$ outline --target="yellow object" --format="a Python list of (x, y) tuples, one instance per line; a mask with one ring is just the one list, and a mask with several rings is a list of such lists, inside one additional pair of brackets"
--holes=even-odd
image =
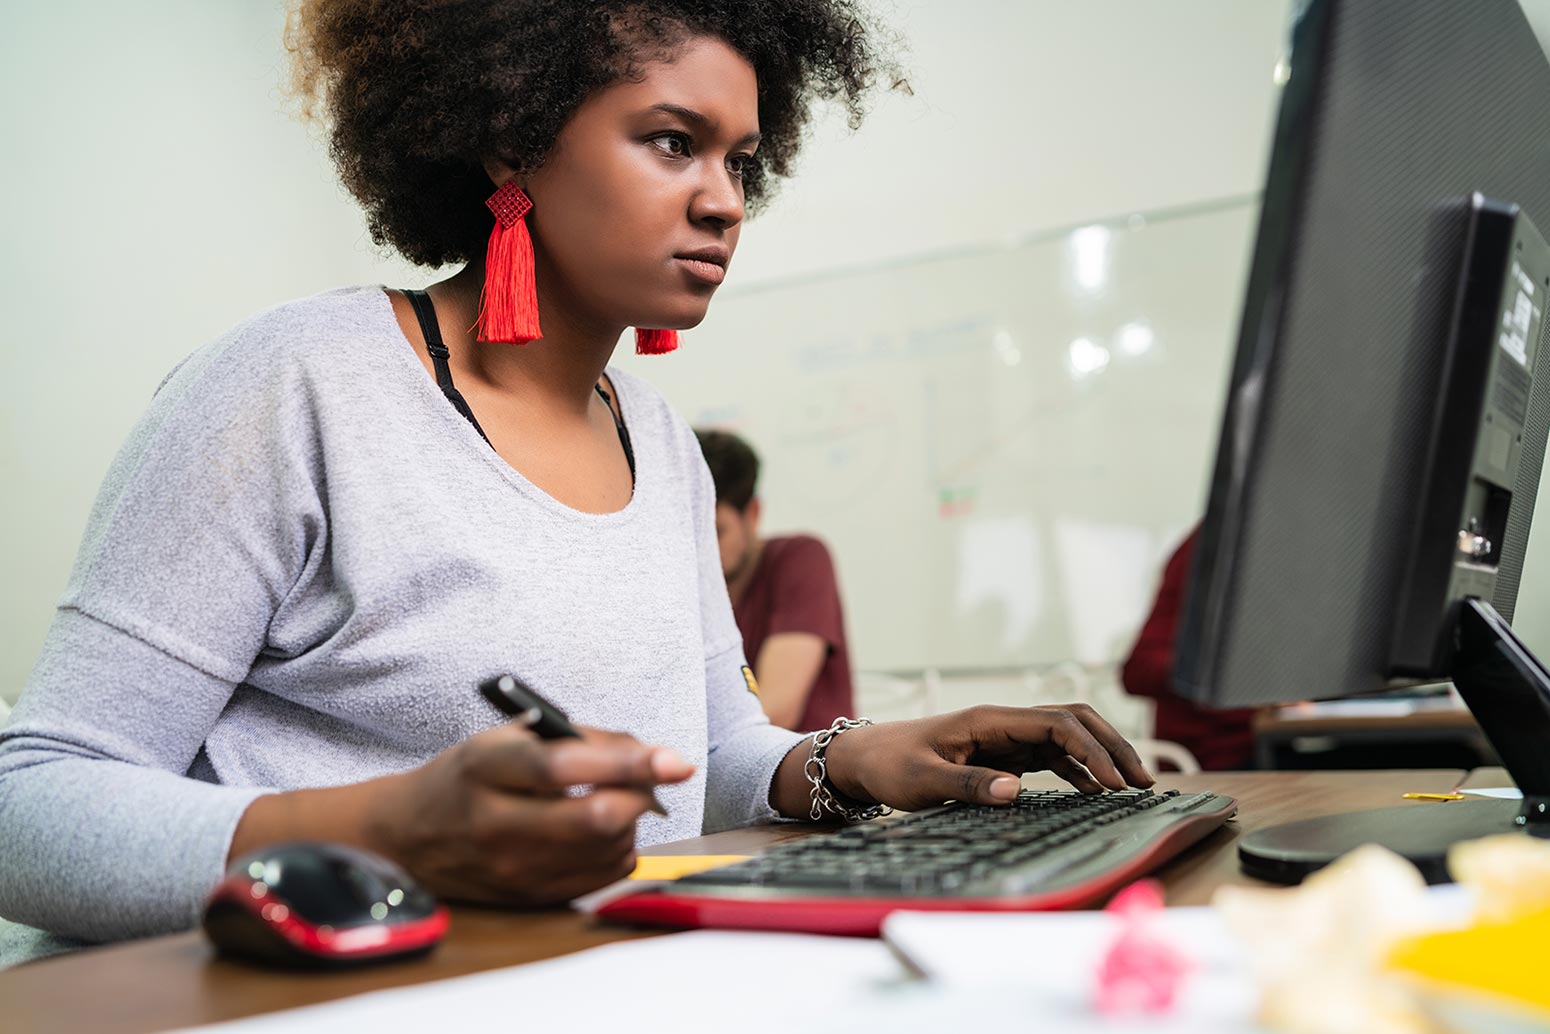
[(635, 869), (628, 878), (640, 880), (669, 880), (743, 861), (750, 856), (736, 855), (657, 855), (639, 857)]
[(1455, 801), (1464, 799), (1464, 795), (1457, 793), (1433, 793), (1411, 792), (1402, 794), (1403, 799), (1435, 801)]
[(756, 678), (750, 666), (744, 665), (741, 670), (744, 677), (749, 692), (755, 696), (760, 698), (760, 692)]
[(1503, 922), (1483, 922), (1464, 929), (1425, 934), (1401, 940), (1388, 955), (1389, 967), (1424, 979), (1428, 983), (1491, 993), (1540, 1008), (1550, 1020), (1550, 983), (1545, 980), (1544, 946), (1550, 943), (1550, 910), (1540, 910)]

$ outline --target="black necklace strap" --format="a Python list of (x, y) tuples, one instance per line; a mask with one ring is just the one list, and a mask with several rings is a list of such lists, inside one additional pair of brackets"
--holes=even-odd
[(427, 292), (420, 290), (405, 290), (404, 294), (408, 297), (414, 310), (435, 369), (436, 380), (444, 395), (458, 412), (467, 419), (484, 440), (490, 445), (488, 437), (482, 429), (466, 401), (454, 385), (448, 361), (450, 354), (441, 336), (434, 306)]
[[(493, 447), (465, 399), (454, 385), (448, 360), (450, 353), (441, 336), (434, 306), (427, 292), (420, 290), (405, 290), (404, 293), (412, 305), (434, 366), (437, 382), (444, 395), (458, 412), (465, 417), (485, 441)], [(636, 475), (636, 464), (629, 433), (619, 414), (615, 412), (611, 397), (599, 384), (595, 389), (604, 402), (614, 423), (626, 457), (633, 481)]]

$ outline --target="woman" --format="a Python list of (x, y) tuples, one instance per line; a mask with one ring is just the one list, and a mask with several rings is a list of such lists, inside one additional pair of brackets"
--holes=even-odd
[[(423, 299), (374, 287), (335, 291), (263, 313), (192, 356), (170, 376), (108, 475), (42, 657), (0, 742), (0, 915), (56, 934), (23, 950), (187, 928), (230, 858), (279, 839), (323, 838), (363, 845), (397, 859), (434, 892), (462, 900), (538, 905), (562, 902), (628, 873), (637, 846), (776, 817), (807, 818), (814, 802), (915, 808), (949, 799), (1007, 802), (1023, 770), (1049, 767), (1085, 790), (1151, 783), (1132, 748), (1089, 709), (980, 708), (919, 721), (846, 728), (828, 745), (826, 782), (805, 778), (813, 737), (769, 726), (753, 696), (718, 561), (711, 483), (692, 432), (646, 384), (607, 367), (621, 332), (636, 326), (651, 351), (700, 321), (737, 245), (743, 215), (790, 166), (811, 99), (840, 98), (856, 112), (874, 63), (847, 0), (457, 4), (345, 0), (305, 4), (291, 27), (303, 83), (321, 99), (344, 180), (366, 208), (374, 236), (420, 264), (464, 264)], [(545, 743), (498, 715), (474, 690), (482, 678), (515, 671), (589, 729), (583, 741)], [(491, 328), (527, 305), (541, 326), (528, 344), (491, 343)], [(517, 294), (520, 233), (530, 233), (533, 298)], [(496, 191), (532, 201), (518, 220), (485, 207)], [(669, 815), (645, 814), (657, 787)]]

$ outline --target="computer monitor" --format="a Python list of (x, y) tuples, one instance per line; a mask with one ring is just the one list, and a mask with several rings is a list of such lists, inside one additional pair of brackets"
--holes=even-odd
[(1516, 829), (1534, 831), (1550, 804), (1550, 678), (1510, 629), (1550, 420), (1550, 364), (1538, 363), (1550, 342), (1543, 310), (1550, 292), (1550, 250), (1534, 225), (1550, 228), (1550, 65), (1517, 0), (1308, 0), (1298, 5), (1239, 339), (1211, 487), (1180, 630), (1174, 681), (1184, 695), (1209, 705), (1236, 706), (1339, 697), (1382, 689), (1398, 679), (1451, 678), (1526, 796), (1524, 803), (1478, 801), (1437, 808), (1398, 808), (1264, 831), (1244, 840), (1239, 855), (1253, 874), (1291, 882), (1362, 841), (1387, 842), (1441, 880), (1446, 846), (1459, 839)]

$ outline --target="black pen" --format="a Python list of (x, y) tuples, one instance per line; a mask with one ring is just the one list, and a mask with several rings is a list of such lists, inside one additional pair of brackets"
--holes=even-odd
[[(531, 730), (542, 739), (583, 738), (563, 711), (548, 701), (519, 678), (510, 674), (502, 674), (486, 680), (479, 685), (480, 693), (500, 711)], [(666, 817), (668, 813), (653, 792), (650, 792), (651, 810)]]

